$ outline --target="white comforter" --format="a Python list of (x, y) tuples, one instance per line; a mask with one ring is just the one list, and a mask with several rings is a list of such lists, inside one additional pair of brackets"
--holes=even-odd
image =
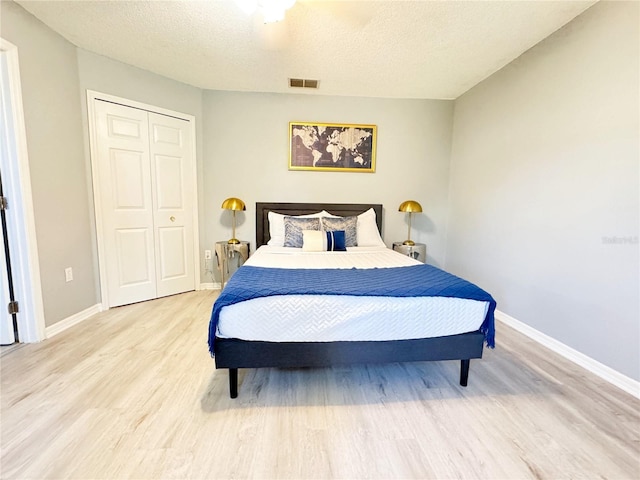
[[(221, 312), (217, 329), (217, 337), (277, 342), (330, 341), (378, 341), (436, 337), (468, 332), (478, 330), (486, 315), (488, 303), (472, 300), (443, 297), (413, 297), (407, 298), (316, 295), (291, 295), (259, 298), (224, 307)], [(300, 249), (268, 246), (261, 246), (245, 265), (274, 268), (387, 268), (408, 266), (418, 264), (416, 260), (389, 249), (376, 247), (350, 247), (347, 252), (304, 252)]]

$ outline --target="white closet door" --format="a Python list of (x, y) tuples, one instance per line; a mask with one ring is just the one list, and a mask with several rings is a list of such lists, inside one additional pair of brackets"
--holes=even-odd
[(104, 251), (102, 268), (106, 269), (110, 307), (152, 299), (157, 297), (152, 193), (149, 145), (149, 129), (148, 112), (102, 101), (95, 101), (96, 129), (102, 225), (102, 241)]
[(184, 292), (195, 289), (194, 214), (195, 193), (193, 187), (193, 175), (194, 165), (191, 121), (95, 99), (94, 103), (97, 164), (97, 203), (100, 219), (101, 268), (106, 270), (107, 304), (112, 307)]
[(195, 286), (194, 267), (193, 222), (194, 197), (188, 182), (193, 166), (190, 126), (188, 121), (149, 112), (150, 151), (154, 215), (155, 265), (158, 297), (194, 290)]

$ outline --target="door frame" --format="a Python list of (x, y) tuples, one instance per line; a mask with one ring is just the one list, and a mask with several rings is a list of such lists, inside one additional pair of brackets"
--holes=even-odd
[[(6, 190), (14, 192), (13, 200), (6, 213), (13, 227), (10, 232), (12, 270), (16, 299), (19, 303), (20, 312), (17, 317), (19, 340), (25, 343), (39, 342), (45, 338), (45, 321), (35, 223), (23, 105), (18, 54), (18, 48), (0, 37), (0, 52), (7, 60), (8, 87), (5, 92), (5, 99), (11, 104), (6, 108), (1, 108), (0, 115), (11, 115), (4, 118), (9, 126), (7, 133), (8, 138), (2, 138), (9, 150), (9, 156), (15, 158), (15, 162), (1, 160), (3, 169), (3, 180)], [(5, 312), (6, 306), (0, 306)]]
[(200, 267), (198, 218), (198, 203), (196, 141), (196, 131), (195, 116), (170, 110), (155, 106), (87, 89), (87, 102), (92, 174), (94, 207), (98, 256), (98, 266), (99, 272), (102, 308), (107, 311), (110, 307), (106, 267), (106, 255), (104, 243), (105, 230), (103, 225), (101, 181), (99, 177), (95, 111), (95, 101), (104, 101), (128, 107), (177, 118), (189, 122), (191, 126), (191, 153), (193, 160), (189, 182), (192, 186), (193, 198), (193, 235), (194, 257), (194, 280), (195, 290), (200, 290)]

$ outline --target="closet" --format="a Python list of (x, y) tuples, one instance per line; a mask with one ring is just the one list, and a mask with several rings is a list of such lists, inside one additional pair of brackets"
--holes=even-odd
[(92, 169), (103, 308), (112, 307), (194, 290), (196, 285), (195, 250), (196, 202), (195, 159), (193, 143), (195, 137), (193, 120), (124, 105), (111, 99), (99, 98), (99, 94), (90, 94), (88, 99), (90, 120)]

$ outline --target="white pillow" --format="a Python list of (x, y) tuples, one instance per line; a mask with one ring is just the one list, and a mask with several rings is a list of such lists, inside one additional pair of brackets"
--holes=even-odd
[(376, 214), (372, 207), (370, 209), (357, 216), (357, 244), (359, 247), (372, 246), (377, 246), (386, 247), (386, 246), (380, 235), (376, 221)]
[[(269, 211), (268, 214), (270, 239), (266, 244), (280, 247), (284, 246), (284, 239), (285, 235), (284, 230), (284, 217), (290, 215), (285, 215)], [(318, 213), (297, 216), (297, 218), (307, 218), (322, 217), (327, 212), (316, 212)]]
[[(376, 222), (376, 214), (374, 208), (370, 209), (357, 216), (357, 242), (358, 246), (375, 246), (386, 247), (386, 246), (380, 235)], [(271, 211), (268, 214), (270, 239), (266, 244), (283, 247), (284, 243), (284, 217), (288, 215), (279, 214)], [(301, 218), (328, 217), (338, 217), (337, 215), (333, 215), (324, 210), (317, 213), (297, 216)]]
[(326, 233), (323, 231), (302, 230), (303, 242), (302, 251), (310, 251), (319, 252), (327, 250), (326, 239)]

